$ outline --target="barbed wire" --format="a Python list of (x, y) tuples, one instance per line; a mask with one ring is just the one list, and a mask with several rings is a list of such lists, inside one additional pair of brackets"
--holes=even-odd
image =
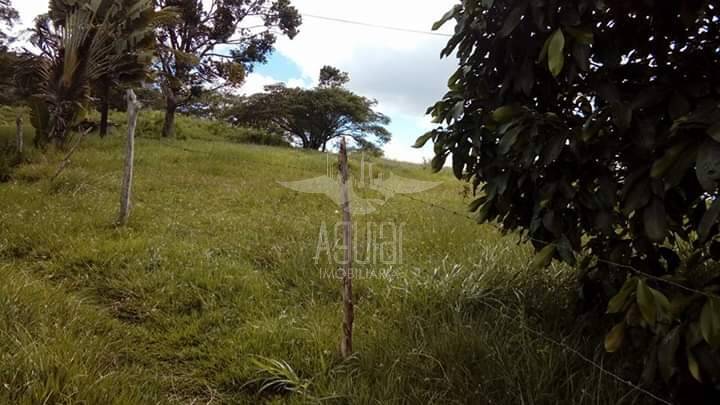
[(512, 321), (522, 329), (544, 340), (549, 342), (565, 351), (571, 353), (598, 370), (604, 374), (629, 387), (646, 395), (666, 405), (673, 405), (673, 403), (630, 381), (606, 369), (595, 361), (569, 345), (547, 335), (542, 332), (528, 326), (520, 322), (516, 322), (516, 319), (490, 304), (486, 301), (479, 301), (479, 303), (490, 309), (499, 315), (499, 316)]
[[(709, 298), (720, 299), (719, 295), (689, 287), (677, 282), (644, 272), (630, 265), (615, 262), (604, 259), (597, 258), (596, 261), (628, 270), (638, 275), (684, 290), (684, 291), (702, 295)], [(436, 209), (441, 210), (474, 222), (478, 222), (471, 216), (453, 209), (405, 194), (396, 194), (401, 197), (415, 201)], [(279, 168), (292, 169), (307, 173), (311, 173), (317, 176), (322, 175), (306, 168), (290, 165), (282, 165), (254, 159), (246, 160), (251, 162), (270, 167)], [(545, 246), (553, 246), (557, 248), (565, 248), (556, 243), (542, 240), (526, 235), (522, 235), (521, 238), (539, 243)], [(503, 234), (507, 231), (497, 224), (486, 222), (484, 224), (492, 227)], [(172, 146), (189, 152), (202, 153), (210, 153), (212, 152), (193, 150), (182, 147)], [(330, 167), (336, 167), (333, 163)]]
[[(575, 348), (538, 330), (519, 322), (515, 322), (516, 319), (489, 303), (489, 299), (479, 300), (479, 303), (488, 308), (503, 318), (513, 321), (513, 324), (530, 333), (558, 347), (562, 350), (572, 354), (584, 362), (602, 373), (618, 382), (655, 400), (666, 405), (674, 405), (673, 403), (634, 383), (605, 368), (592, 359)], [(436, 209), (442, 210), (475, 222), (475, 219), (470, 216), (450, 208), (404, 194), (398, 194), (403, 197)], [(615, 263), (608, 261), (603, 262), (628, 269), (642, 275), (672, 284), (689, 291), (696, 292), (704, 295), (713, 296), (712, 294), (693, 289), (674, 282), (650, 275), (638, 270), (631, 266)], [(283, 165), (252, 159), (246, 161), (275, 168), (288, 168), (316, 175), (321, 175), (306, 168), (289, 165)], [(533, 240), (540, 243), (559, 245), (528, 237), (528, 240)], [(501, 231), (505, 231), (498, 226), (492, 224), (487, 224)], [(196, 152), (209, 153), (211, 152), (197, 151), (182, 148), (189, 152)]]
[(313, 18), (314, 19), (334, 22), (380, 29), (387, 30), (409, 33), (443, 37), (452, 37), (453, 35), (448, 33), (431, 31), (426, 31), (415, 29), (385, 25), (358, 21), (333, 17), (323, 16), (305, 13), (302, 13), (303, 17)]
[[(689, 287), (677, 282), (644, 272), (630, 265), (619, 263), (604, 259), (598, 258), (596, 260), (599, 262), (625, 269), (642, 276), (679, 288), (688, 292), (694, 293), (705, 296), (709, 298), (720, 299), (719, 295)], [(418, 202), (423, 203), (436, 209), (439, 209), (467, 219), (475, 221), (473, 217), (459, 212), (455, 210), (404, 194), (399, 196)], [(542, 244), (546, 246), (553, 246), (557, 248), (564, 248), (556, 243), (542, 240), (528, 236), (519, 236), (522, 238)], [(490, 223), (484, 223), (493, 227), (501, 232), (507, 232), (497, 224)]]

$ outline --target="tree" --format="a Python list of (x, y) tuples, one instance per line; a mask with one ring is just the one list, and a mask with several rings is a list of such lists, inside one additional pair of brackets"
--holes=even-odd
[(4, 29), (12, 27), (19, 17), (18, 13), (11, 5), (10, 0), (0, 0), (0, 102), (4, 103), (10, 101), (9, 94), (13, 92), (14, 84), (12, 80), (13, 75), (12, 68), (17, 61), (17, 56), (12, 52), (8, 50), (8, 46), (11, 39)]
[(66, 142), (68, 133), (79, 114), (89, 102), (90, 86), (110, 74), (129, 58), (134, 57), (138, 38), (133, 35), (127, 35), (126, 26), (130, 24), (141, 24), (150, 20), (153, 10), (149, 1), (137, 0), (134, 7), (126, 8), (127, 3), (122, 0), (51, 0), (49, 6), (49, 13), (37, 18), (31, 41), (42, 51), (40, 55), (26, 57), (16, 75), (19, 86), (23, 88), (31, 108), (31, 118), (36, 131), (36, 144), (42, 144), (52, 140), (61, 145)]
[[(151, 62), (155, 43), (154, 26), (164, 21), (173, 21), (173, 13), (154, 12), (152, 0), (120, 0), (122, 9), (130, 12), (116, 16), (117, 35), (128, 40), (114, 48), (116, 53), (115, 62), (110, 66), (107, 72), (92, 83), (93, 92), (97, 97), (101, 116), (99, 128), (100, 137), (107, 135), (108, 125), (108, 117), (111, 93), (114, 88), (121, 85), (130, 86), (149, 80), (149, 66)], [(143, 10), (139, 13), (134, 13), (133, 10)]]
[[(390, 140), (392, 134), (384, 127), (390, 123), (390, 119), (381, 113), (374, 111), (377, 102), (355, 94), (339, 85), (329, 86), (323, 83), (322, 72), (329, 72), (326, 66), (321, 73), (321, 85), (313, 89), (289, 88), (282, 84), (266, 86), (266, 92), (253, 95), (230, 112), (231, 122), (263, 127), (279, 131), (296, 143), (307, 149), (326, 149), (327, 143), (336, 138), (346, 136), (353, 139), (356, 147), (368, 149), (378, 148)], [(347, 73), (337, 71), (336, 77), (348, 79)]]
[(181, 111), (186, 114), (207, 119), (224, 119), (227, 111), (243, 101), (243, 97), (227, 92), (217, 91), (211, 92), (204, 92), (196, 98), (184, 105)]
[(441, 55), (457, 54), (460, 67), (449, 79), (449, 92), (428, 111), (439, 126), (418, 139), (417, 147), (431, 139), (435, 144), (434, 169), (439, 170), (451, 154), (455, 176), (472, 182), (482, 195), (470, 205), (480, 222), (495, 221), (507, 230), (518, 230), (537, 250), (535, 269), (556, 259), (578, 266), (584, 299), (611, 313), (619, 323), (607, 337), (606, 349), (619, 350), (624, 336), (640, 339), (647, 351), (647, 375), (655, 377), (653, 366), (667, 383), (689, 374), (701, 381), (717, 381), (720, 340), (720, 301), (679, 287), (720, 292), (717, 261), (720, 257), (718, 182), (720, 178), (720, 53), (720, 10), (716, 2), (700, 0), (680, 2), (647, 1), (639, 2), (587, 0), (494, 0), (463, 3), (454, 7), (433, 28), (454, 19), (458, 27)]
[(349, 74), (338, 69), (334, 67), (326, 65), (322, 67), (319, 76), (319, 87), (323, 88), (330, 87), (342, 87), (350, 81)]
[(207, 2), (200, 0), (155, 0), (156, 7), (163, 8), (171, 7), (178, 12), (178, 18), (173, 22), (160, 25), (157, 31), (158, 49), (157, 73), (159, 74), (166, 103), (163, 136), (168, 137), (174, 135), (174, 118), (176, 110), (202, 92), (205, 85), (217, 87), (241, 85), (247, 72), (251, 71), (253, 64), (266, 61), (266, 56), (272, 49), (278, 33), (294, 39), (301, 21), (300, 15), (288, 0), (213, 0), (206, 10)]

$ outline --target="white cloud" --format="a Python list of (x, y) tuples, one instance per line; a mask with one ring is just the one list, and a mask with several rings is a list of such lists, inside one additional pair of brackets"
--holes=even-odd
[(256, 93), (263, 92), (265, 86), (277, 83), (279, 81), (268, 76), (256, 73), (252, 73), (247, 76), (245, 81), (240, 89), (238, 93), (242, 95), (248, 95)]
[[(457, 67), (455, 59), (440, 60), (439, 55), (448, 38), (421, 34), (393, 31), (313, 18), (307, 15), (315, 15), (430, 32), (431, 25), (458, 1), (454, 0), (368, 0), (362, 1), (340, 0), (294, 0), (293, 3), (304, 16), (299, 35), (293, 40), (283, 38), (278, 41), (277, 50), (299, 66), (305, 79), (314, 81), (321, 67), (327, 64), (335, 66), (350, 73), (351, 81), (348, 87), (356, 93), (379, 100), (378, 109), (397, 121), (412, 122), (416, 125), (394, 126), (393, 140), (385, 147), (386, 155), (394, 159), (418, 162), (432, 157), (432, 148), (427, 146), (421, 150), (412, 149), (411, 145), (418, 136), (431, 128), (428, 118), (424, 115), (427, 108), (444, 95), (448, 78)], [(452, 30), (450, 23), (443, 31)]]
[[(391, 116), (396, 121), (411, 122), (415, 125), (404, 125), (399, 132), (395, 126), (394, 140), (386, 147), (387, 156), (401, 160), (418, 161), (433, 154), (431, 150), (418, 151), (411, 148), (414, 139), (428, 129), (428, 120), (424, 115), (426, 108), (440, 98), (445, 92), (447, 79), (456, 67), (455, 60), (440, 60), (439, 55), (448, 38), (414, 33), (401, 32), (318, 19), (309, 15), (314, 15), (429, 32), (431, 25), (458, 1), (451, 0), (292, 0), (293, 5), (304, 15), (300, 33), (293, 41), (281, 36), (276, 46), (277, 50), (300, 67), (301, 77), (285, 81), (290, 86), (310, 87), (316, 83), (319, 70), (324, 65), (332, 65), (351, 73), (350, 89), (362, 95), (379, 100), (379, 110)], [(47, 10), (47, 0), (13, 1), (20, 13), (24, 24), (28, 26), (36, 15)], [(249, 94), (261, 91), (265, 85), (278, 82), (271, 77), (252, 72), (239, 93)], [(444, 29), (445, 33), (453, 31), (449, 23)]]
[(28, 28), (32, 26), (35, 17), (48, 11), (48, 0), (12, 0), (11, 2), (13, 7), (20, 13), (20, 26), (23, 28)]

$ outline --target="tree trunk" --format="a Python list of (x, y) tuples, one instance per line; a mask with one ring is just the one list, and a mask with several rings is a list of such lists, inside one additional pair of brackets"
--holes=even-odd
[(22, 156), (24, 147), (23, 125), (23, 121), (22, 117), (20, 113), (18, 113), (16, 119), (16, 148), (18, 156)]
[(126, 155), (121, 194), (121, 200), (120, 211), (118, 221), (118, 225), (122, 226), (126, 224), (129, 218), (131, 205), (131, 192), (133, 176), (134, 156), (134, 138), (137, 121), (137, 117), (140, 106), (133, 91), (130, 88), (127, 92), (128, 108), (127, 106), (128, 124)]
[(108, 83), (104, 83), (100, 99), (100, 115), (101, 113), (100, 122), (99, 133), (100, 137), (106, 137), (108, 130), (109, 101), (110, 87)]
[(170, 89), (166, 89), (166, 108), (163, 127), (162, 132), (162, 136), (169, 138), (175, 136), (175, 128), (174, 124), (175, 118), (175, 114), (177, 107), (177, 101), (174, 93)]
[(343, 273), (343, 321), (342, 325), (343, 333), (343, 337), (341, 343), (341, 353), (344, 358), (351, 356), (353, 351), (352, 346), (353, 325), (354, 317), (354, 310), (352, 286), (352, 239), (351, 216), (349, 196), (347, 183), (348, 181), (348, 165), (346, 145), (344, 138), (342, 138), (338, 157), (341, 182), (341, 200), (343, 212), (343, 242), (345, 246), (344, 254)]

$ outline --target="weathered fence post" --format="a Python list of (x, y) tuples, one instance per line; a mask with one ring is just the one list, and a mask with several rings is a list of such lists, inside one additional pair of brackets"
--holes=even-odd
[(23, 153), (24, 146), (23, 127), (23, 121), (21, 113), (18, 113), (16, 119), (16, 145), (17, 153), (20, 157)]
[(341, 344), (341, 353), (344, 358), (348, 358), (352, 353), (352, 334), (354, 315), (352, 284), (352, 234), (350, 204), (347, 184), (348, 180), (348, 160), (345, 140), (343, 137), (340, 144), (339, 159), (339, 163), (342, 211), (343, 221), (343, 239), (345, 247), (343, 269), (343, 338)]
[(134, 156), (134, 139), (140, 104), (137, 100), (136, 96), (132, 89), (128, 89), (126, 93), (127, 99), (128, 126), (127, 133), (126, 153), (123, 179), (122, 183), (120, 211), (118, 221), (119, 226), (125, 225), (129, 219), (131, 203), (131, 192), (133, 176)]

